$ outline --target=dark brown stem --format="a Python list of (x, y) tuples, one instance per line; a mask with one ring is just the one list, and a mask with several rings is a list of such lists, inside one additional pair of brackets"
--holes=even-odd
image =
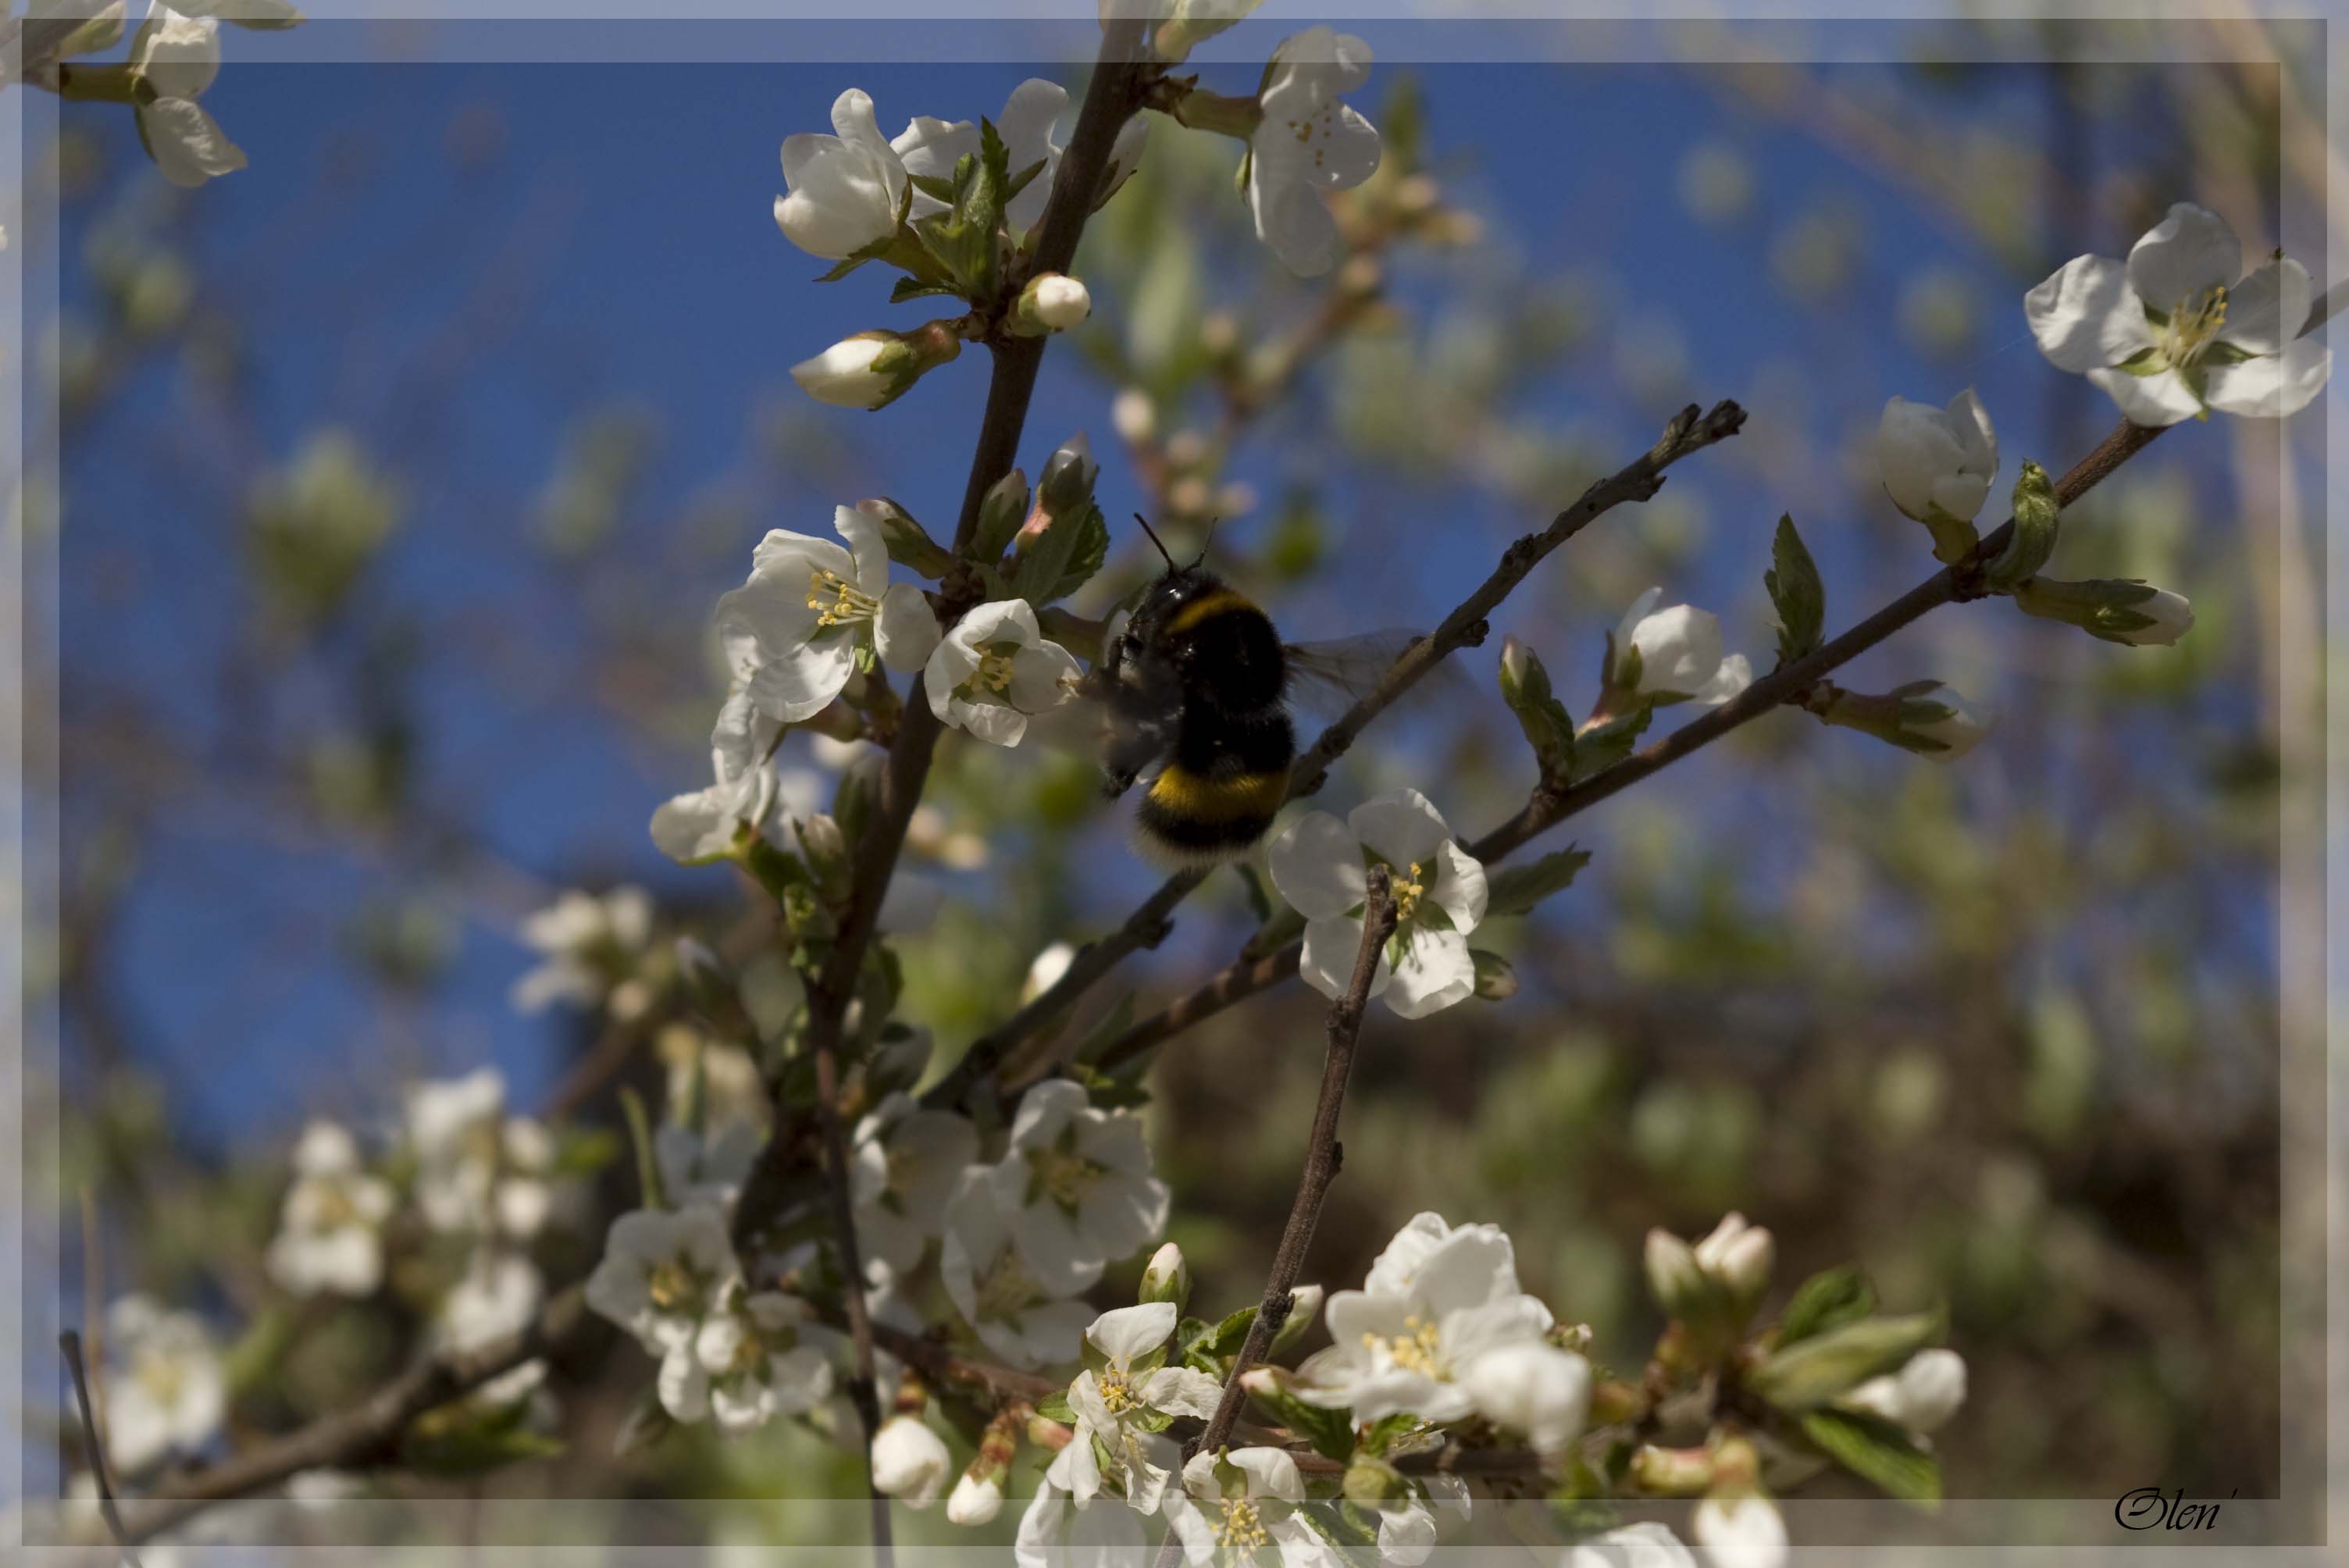
[[(1330, 766), (1344, 755), (1365, 728), (1454, 651), (1483, 643), (1488, 617), (1544, 558), (1618, 504), (1649, 500), (1661, 488), (1665, 469), (1682, 458), (1737, 434), (1747, 416), (1736, 403), (1723, 400), (1708, 412), (1690, 404), (1671, 424), (1652, 449), (1613, 475), (1596, 482), (1539, 533), (1524, 535), (1506, 548), (1494, 572), (1428, 635), (1414, 641), (1366, 694), (1319, 735), (1291, 766), (1288, 799), (1309, 795), (1319, 789)], [(1164, 940), (1172, 909), (1206, 881), (1206, 872), (1194, 870), (1170, 876), (1114, 933), (1083, 948), (1061, 977), (1004, 1023), (976, 1040), (951, 1074), (925, 1097), (933, 1109), (958, 1104), (982, 1076), (993, 1073), (1014, 1047), (1057, 1017), (1127, 954)]]
[(86, 1457), (94, 1479), (103, 1519), (130, 1568), (141, 1568), (140, 1560), (120, 1518), (104, 1457), (100, 1437), (94, 1414), (78, 1333), (68, 1329), (59, 1336), (60, 1348), (68, 1370), (77, 1401)]
[[(1970, 560), (1937, 573), (1813, 653), (1757, 680), (1741, 695), (1622, 761), (1574, 785), (1538, 785), (1518, 814), (1467, 847), (1469, 854), (1487, 862), (1503, 858), (1544, 831), (1653, 774), (1779, 706), (1797, 703), (1817, 681), (1941, 604), (1982, 596), (1980, 571), (2004, 548), (2014, 528), (2011, 519), (1982, 540)], [(1208, 1016), (1296, 975), (1302, 944), (1293, 944), (1268, 956), (1237, 960), (1206, 983), (1152, 1016), (1138, 1021), (1102, 1048), (1097, 1064), (1107, 1069), (1129, 1061)], [(2058, 501), (2068, 507), (2164, 432), (2124, 421), (2054, 484)]]
[(1325, 1061), (1299, 1182), (1278, 1243), (1259, 1307), (1236, 1358), (1217, 1407), (1199, 1439), (1188, 1447), (1189, 1453), (1216, 1450), (1227, 1439), (1245, 1398), (1241, 1377), (1262, 1359), (1293, 1307), (1293, 1295), (1326, 1196), (1343, 1160), (1338, 1129), (1371, 987), (1398, 915), (1386, 867), (1370, 871), (1365, 903), (1363, 935), (1346, 992), (1328, 1010), (1325, 1036)]

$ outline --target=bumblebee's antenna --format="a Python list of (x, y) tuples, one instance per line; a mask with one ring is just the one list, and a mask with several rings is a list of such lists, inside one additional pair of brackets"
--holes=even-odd
[(1138, 511), (1133, 514), (1136, 521), (1164, 560), (1171, 571), (1176, 570), (1175, 565), (1164, 546), (1142, 515)]
[(1215, 531), (1221, 520), (1217, 517), (1210, 520), (1206, 539), (1203, 542), (1202, 550), (1193, 564), (1195, 568), (1203, 565), (1211, 548)]

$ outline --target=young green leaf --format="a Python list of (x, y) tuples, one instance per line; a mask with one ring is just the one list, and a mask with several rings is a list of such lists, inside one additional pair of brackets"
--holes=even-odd
[(1781, 515), (1773, 542), (1771, 568), (1765, 572), (1764, 584), (1779, 619), (1778, 662), (1782, 665), (1799, 660), (1816, 649), (1823, 638), (1825, 606), (1823, 586), (1815, 562), (1788, 513)]

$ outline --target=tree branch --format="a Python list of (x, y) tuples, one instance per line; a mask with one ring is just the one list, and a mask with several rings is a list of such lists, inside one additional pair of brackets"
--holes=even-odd
[[(1607, 769), (1571, 786), (1547, 781), (1536, 788), (1522, 811), (1466, 848), (1479, 861), (1500, 860), (1550, 828), (1665, 768), (1775, 707), (1797, 701), (1816, 681), (1941, 604), (1982, 597), (1981, 571), (2002, 552), (2013, 532), (2012, 519), (1984, 538), (1968, 561), (1940, 572), (1801, 660), (1772, 671), (1739, 696)], [(1294, 943), (1267, 957), (1237, 959), (1211, 979), (1150, 1017), (1140, 1020), (1105, 1046), (1097, 1064), (1109, 1069), (1134, 1058), (1194, 1025), (1297, 974), (1302, 943)], [(2068, 507), (2164, 432), (2123, 422), (2054, 484), (2058, 501)]]
[(129, 1568), (141, 1568), (140, 1560), (124, 1526), (117, 1505), (94, 1413), (78, 1333), (68, 1329), (59, 1335), (59, 1347), (67, 1367), (78, 1406), (86, 1458), (91, 1470), (98, 1498), (102, 1516)]
[[(1452, 652), (1482, 643), (1487, 630), (1485, 619), (1545, 558), (1584, 528), (1621, 503), (1648, 500), (1662, 487), (1664, 470), (1681, 459), (1737, 434), (1747, 416), (1736, 403), (1724, 400), (1704, 413), (1691, 404), (1675, 418), (1651, 449), (1608, 479), (1595, 482), (1541, 532), (1522, 536), (1506, 550), (1494, 572), (1429, 634), (1413, 642), (1368, 692), (1320, 734), (1291, 766), (1287, 799), (1310, 795), (1320, 789), (1330, 767), (1349, 750), (1361, 733)], [(924, 1097), (934, 1109), (959, 1105), (981, 1078), (994, 1073), (1012, 1049), (1055, 1019), (1127, 954), (1164, 939), (1172, 909), (1204, 882), (1209, 872), (1191, 869), (1169, 877), (1115, 932), (1081, 950), (1061, 978), (999, 1026), (976, 1040), (957, 1067)]]

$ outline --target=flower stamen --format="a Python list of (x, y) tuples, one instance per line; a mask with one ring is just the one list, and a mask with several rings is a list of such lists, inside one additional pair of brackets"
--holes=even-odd
[(1361, 1336), (1363, 1346), (1375, 1352), (1382, 1348), (1394, 1366), (1442, 1381), (1449, 1381), (1449, 1374), (1442, 1360), (1440, 1333), (1436, 1324), (1414, 1315), (1404, 1318), (1405, 1334), (1386, 1337), (1367, 1331)]
[(1244, 1558), (1253, 1554), (1269, 1543), (1270, 1537), (1262, 1521), (1260, 1511), (1253, 1501), (1246, 1498), (1223, 1500), (1221, 1519), (1212, 1527), (1219, 1546)]
[(874, 620), (879, 610), (879, 601), (864, 593), (837, 573), (823, 568), (812, 570), (807, 607), (818, 611), (817, 626), (822, 629)]

